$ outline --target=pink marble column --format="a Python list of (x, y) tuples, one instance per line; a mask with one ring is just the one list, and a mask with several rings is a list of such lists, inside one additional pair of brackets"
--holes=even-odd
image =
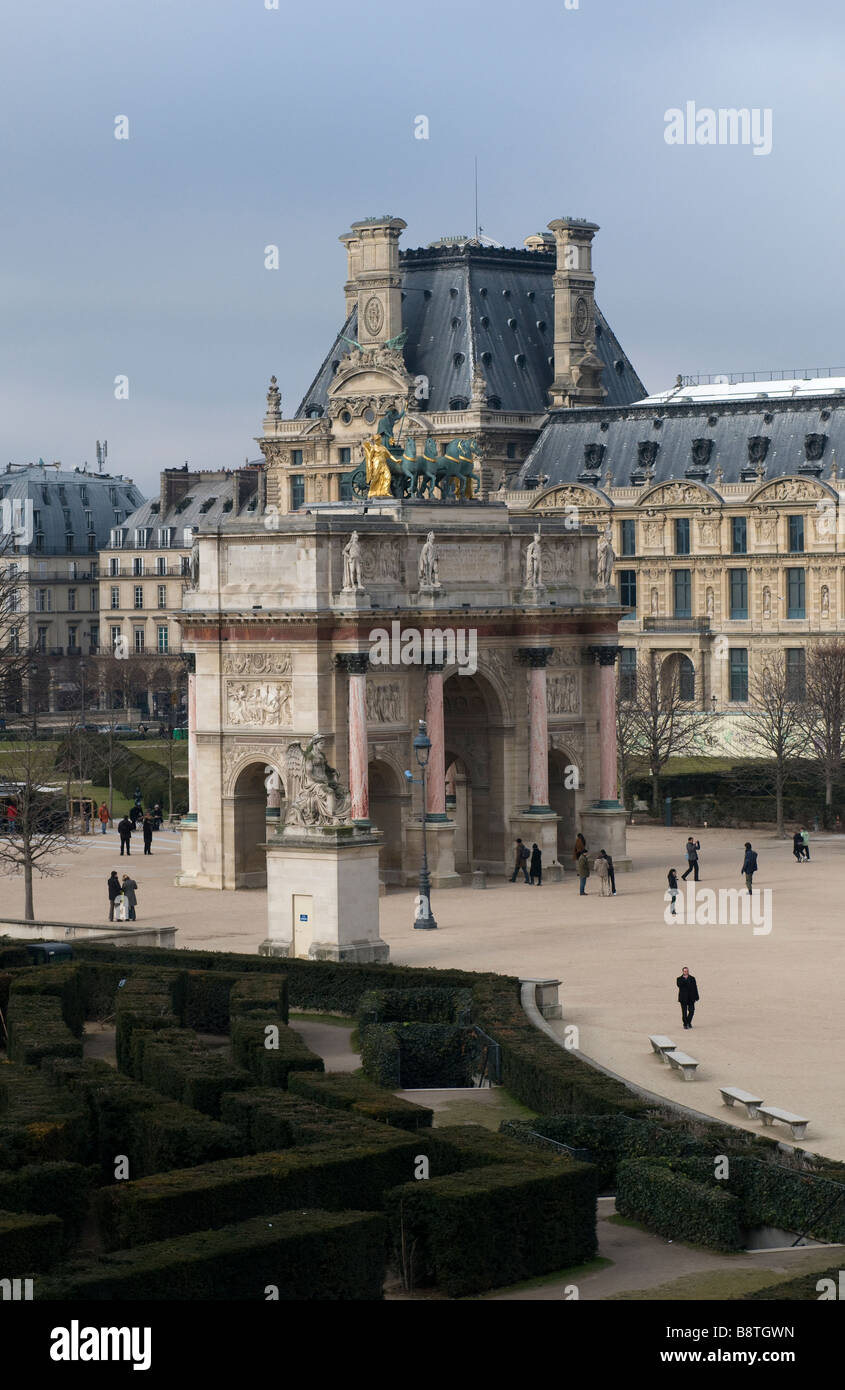
[(354, 822), (369, 824), (368, 763), (368, 744), (366, 710), (366, 676), (369, 658), (368, 653), (349, 653), (338, 658), (338, 662), (348, 673), (348, 746), (349, 778), (351, 805), (351, 816)]
[(600, 668), (599, 685), (600, 803), (614, 806), (618, 804), (617, 787), (617, 740), (615, 663), (618, 652), (618, 646), (592, 646), (590, 650)]
[(522, 649), (522, 659), (529, 665), (529, 788), (530, 812), (549, 812), (548, 749), (548, 729), (546, 664), (549, 652), (548, 647)]
[(431, 665), (426, 668), (426, 724), (431, 746), (427, 771), (426, 820), (446, 820), (445, 749), (445, 739), (442, 666)]
[(196, 814), (197, 808), (197, 774), (196, 751), (196, 674), (192, 672), (188, 674), (188, 755), (189, 813)]

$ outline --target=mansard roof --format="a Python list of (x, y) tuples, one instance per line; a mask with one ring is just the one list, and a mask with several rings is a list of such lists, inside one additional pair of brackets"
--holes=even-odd
[[(0, 475), (0, 499), (29, 501), (39, 514), (37, 529), (44, 538), (38, 554), (88, 554), (88, 533), (96, 534), (97, 548), (107, 544), (116, 509), (125, 514), (138, 506), (144, 494), (129, 478), (41, 464), (20, 467), (9, 466)], [(72, 533), (74, 538), (73, 550), (68, 550), (66, 536)], [(22, 549), (35, 552), (35, 537)], [(89, 533), (88, 513), (92, 523)]]
[(622, 487), (640, 486), (644, 493), (653, 485), (672, 480), (695, 482), (718, 489), (717, 470), (721, 470), (721, 482), (751, 484), (791, 475), (826, 481), (835, 462), (838, 469), (845, 463), (845, 398), (832, 393), (827, 396), (769, 396), (764, 400), (712, 399), (695, 403), (651, 400), (623, 408), (592, 407), (552, 412), (511, 486), (515, 489), (537, 486), (540, 478), (547, 478), (546, 487), (594, 478), (601, 486)]
[[(490, 247), (472, 242), (400, 251), (403, 327), (409, 331), (404, 349), (405, 366), (412, 376), (425, 375), (429, 381), (428, 411), (444, 411), (470, 400), (473, 369), (477, 364), (485, 378), (487, 400), (503, 411), (544, 414), (548, 408), (548, 391), (553, 378), (554, 326), (553, 278), (556, 256), (544, 252)], [(596, 305), (596, 352), (606, 366), (602, 378), (609, 406), (620, 406), (642, 398), (646, 390), (604, 317)], [(351, 350), (341, 337), (357, 338), (357, 310), (353, 312), (338, 335), (296, 413), (298, 419), (317, 409), (326, 410), (328, 388), (340, 359)]]

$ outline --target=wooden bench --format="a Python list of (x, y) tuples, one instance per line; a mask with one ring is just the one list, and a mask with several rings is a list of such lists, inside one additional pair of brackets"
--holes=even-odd
[(672, 1051), (676, 1050), (676, 1044), (671, 1039), (664, 1035), (650, 1035), (649, 1040), (653, 1050), (667, 1066), (669, 1064), (666, 1060), (666, 1053)]
[(810, 1120), (776, 1107), (760, 1105), (758, 1109), (758, 1113), (763, 1122), (764, 1126), (771, 1126), (776, 1119), (790, 1126), (793, 1138), (802, 1139)]
[(722, 1087), (720, 1091), (723, 1101), (726, 1106), (732, 1107), (736, 1101), (745, 1106), (748, 1117), (756, 1120), (759, 1108), (763, 1103), (763, 1099), (739, 1088), (729, 1087)]
[(691, 1081), (695, 1079), (695, 1073), (699, 1064), (697, 1060), (685, 1053), (676, 1049), (665, 1053), (664, 1057), (669, 1063), (673, 1067), (682, 1071), (686, 1081)]

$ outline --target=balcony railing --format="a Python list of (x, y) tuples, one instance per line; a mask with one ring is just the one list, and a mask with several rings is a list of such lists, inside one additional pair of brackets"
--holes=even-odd
[(710, 617), (644, 617), (643, 622), (643, 628), (644, 632), (667, 633), (693, 633), (710, 634)]

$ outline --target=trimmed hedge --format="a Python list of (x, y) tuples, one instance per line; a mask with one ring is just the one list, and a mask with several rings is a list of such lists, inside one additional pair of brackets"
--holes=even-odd
[(123, 1072), (141, 1079), (133, 1070), (133, 1034), (140, 1029), (147, 1031), (176, 1029), (181, 1025), (184, 1013), (185, 971), (138, 969), (130, 962), (123, 978), (124, 982), (117, 990), (115, 1005), (116, 1021), (116, 1052), (118, 1068)]
[(267, 1300), (269, 1287), (277, 1290), (279, 1301), (378, 1300), (383, 1296), (385, 1253), (385, 1221), (381, 1214), (352, 1211), (338, 1212), (308, 1211), (275, 1213), (239, 1223), (142, 1246), (79, 1265), (38, 1289), (40, 1300), (133, 1300), (226, 1301)]
[(236, 1126), (247, 1139), (250, 1151), (257, 1152), (284, 1149), (296, 1146), (333, 1141), (357, 1143), (370, 1139), (376, 1143), (389, 1136), (396, 1137), (395, 1132), (339, 1109), (331, 1109), (283, 1091), (258, 1088), (223, 1096), (221, 1108), (222, 1119), (229, 1125)]
[(469, 1028), (445, 1024), (410, 1022), (361, 1024), (359, 1032), (363, 1073), (369, 1081), (386, 1088), (421, 1089), (447, 1087), (467, 1087), (471, 1085), (477, 1054), (476, 1037)]
[(41, 1073), (30, 1068), (9, 1064), (2, 1066), (3, 1111), (0, 1115), (0, 1169), (18, 1169), (28, 1164), (61, 1160), (87, 1163), (89, 1151), (88, 1134), (82, 1105), (73, 1098), (56, 1093)]
[(718, 1250), (733, 1251), (745, 1249), (746, 1234), (741, 1203), (737, 1197), (720, 1186), (695, 1181), (655, 1158), (620, 1161), (617, 1168), (616, 1208), (619, 1214), (641, 1222), (650, 1230), (670, 1239), (690, 1242)]
[(75, 1038), (82, 1038), (84, 1030), (85, 1008), (82, 984), (81, 966), (70, 962), (63, 964), (29, 968), (14, 973), (11, 989), (11, 1002), (24, 997), (47, 997), (59, 999), (62, 1019)]
[(390, 989), (370, 990), (360, 998), (357, 1011), (358, 1024), (395, 1022), (400, 1021), (450, 1024), (465, 1026), (471, 1021), (472, 994), (470, 989), (460, 988), (450, 989), (432, 987), (424, 989)]
[(22, 1278), (48, 1269), (54, 1265), (60, 1257), (62, 1244), (62, 1222), (56, 1215), (40, 1215), (29, 1212), (12, 1212), (0, 1210), (0, 1268), (5, 1278)]
[(692, 1138), (681, 1130), (625, 1115), (610, 1114), (595, 1116), (541, 1116), (532, 1121), (504, 1121), (499, 1131), (530, 1147), (549, 1153), (550, 1147), (534, 1136), (539, 1135), (570, 1147), (589, 1150), (589, 1162), (597, 1166), (599, 1192), (614, 1188), (617, 1164), (620, 1160), (644, 1157), (698, 1154), (712, 1156), (714, 1143)]
[(245, 1146), (239, 1132), (179, 1103), (166, 1100), (158, 1093), (123, 1076), (103, 1061), (89, 1060), (82, 1062), (57, 1061), (50, 1066), (49, 1072), (54, 1082), (81, 1096), (87, 1105), (91, 1144), (91, 1157), (100, 1163), (105, 1177), (112, 1181), (117, 1154), (128, 1156), (130, 1176), (134, 1178), (242, 1154)]
[[(324, 1068), (323, 1060), (309, 1048), (295, 1031), (282, 1022), (279, 1013), (258, 1010), (247, 1014), (233, 1015), (231, 1027), (232, 1050), (235, 1060), (249, 1072), (261, 1085), (287, 1088), (290, 1073), (296, 1071), (322, 1072)], [(277, 1034), (266, 1034), (268, 1026), (277, 1028)], [(266, 1044), (270, 1041), (277, 1041), (277, 1046), (271, 1047)]]
[(278, 1013), (283, 1023), (288, 1024), (289, 1012), (287, 977), (282, 974), (253, 974), (239, 975), (232, 989), (230, 1000), (230, 1008), (232, 1016), (265, 1011), (272, 1011)]
[(326, 1073), (318, 1075), (296, 1071), (289, 1076), (289, 1091), (317, 1102), (322, 1106), (349, 1110), (364, 1117), (393, 1127), (412, 1131), (432, 1126), (433, 1110), (394, 1095), (353, 1073)]
[(587, 1262), (597, 1249), (595, 1226), (595, 1171), (588, 1165), (555, 1160), (526, 1170), (525, 1165), (491, 1165), (440, 1178), (408, 1183), (388, 1194), (387, 1210), (394, 1256), (410, 1289), (421, 1283), (436, 1283), (450, 1298), (459, 1298)]
[(229, 1032), (231, 990), (239, 978), (235, 975), (222, 972), (188, 970), (186, 974), (185, 991), (185, 1004), (183, 1018), (185, 1025), (197, 1031), (215, 1034), (225, 1034)]
[(0, 1211), (58, 1216), (64, 1225), (65, 1242), (72, 1240), (79, 1234), (86, 1216), (95, 1175), (91, 1169), (77, 1164), (59, 1161), (25, 1166), (15, 1171), (0, 1174)]
[(250, 1075), (219, 1050), (209, 1048), (189, 1029), (175, 1029), (150, 1032), (140, 1029), (132, 1033), (132, 1075), (162, 1095), (219, 1119), (221, 1097), (226, 1092), (244, 1089), (252, 1084)]
[(264, 1212), (321, 1208), (326, 1210), (381, 1209), (383, 1192), (412, 1175), (415, 1157), (420, 1151), (420, 1138), (397, 1134), (392, 1142), (370, 1139), (357, 1145), (332, 1143), (232, 1159), (119, 1184), (99, 1191), (96, 1201), (101, 1233), (107, 1250), (136, 1245), (245, 1220)]
[(82, 1057), (82, 1044), (69, 1029), (62, 1016), (62, 1005), (59, 997), (21, 992), (17, 994), (13, 983), (7, 1020), (8, 1036), (8, 1057), (13, 1062), (36, 1067), (47, 1057)]

